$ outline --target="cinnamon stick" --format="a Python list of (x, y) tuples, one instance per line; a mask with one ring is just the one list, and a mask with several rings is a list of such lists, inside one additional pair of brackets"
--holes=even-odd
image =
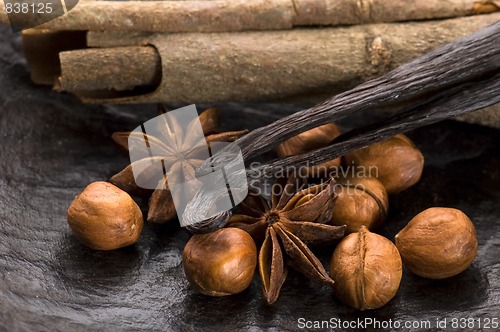
[(23, 44), (23, 50), (30, 69), (31, 80), (36, 84), (53, 85), (57, 80), (61, 73), (59, 57), (58, 53), (68, 50), (81, 49), (86, 47), (86, 37), (84, 33), (77, 31), (57, 31), (37, 29), (31, 29), (23, 32), (22, 36)]
[[(437, 21), (364, 25), (344, 28), (296, 29), (289, 31), (276, 31), (233, 33), (154, 34), (140, 37), (141, 43), (153, 45), (160, 56), (153, 61), (145, 61), (141, 53), (148, 52), (154, 56), (150, 46), (129, 46), (127, 56), (122, 55), (124, 48), (109, 48), (61, 52), (61, 89), (75, 93), (86, 102), (106, 102), (129, 103), (159, 102), (182, 103), (257, 100), (269, 100), (316, 95), (315, 99), (340, 92), (386, 72), (438, 46), (478, 30), (500, 19), (500, 13), (484, 15)], [(101, 89), (117, 89), (119, 85), (113, 79), (123, 82), (139, 81), (143, 84), (153, 85), (159, 73), (161, 82), (152, 93), (140, 96), (97, 99), (91, 97), (97, 86)], [(126, 62), (112, 63), (114, 59), (126, 58), (141, 66), (130, 75)], [(112, 78), (103, 68), (104, 61), (114, 70)], [(112, 32), (110, 40), (117, 35)]]
[[(250, 30), (265, 30), (288, 29), (296, 26), (323, 25), (329, 26), (448, 18), (499, 11), (500, 0), (394, 0), (390, 1), (384, 0), (361, 1), (357, 0), (255, 0), (251, 1), (235, 0), (212, 1), (82, 1), (67, 14), (39, 26), (43, 29), (66, 30), (125, 31), (174, 32), (232, 32)], [(33, 17), (29, 15), (19, 15), (20, 26), (29, 26)], [(0, 22), (9, 23), (3, 4), (0, 4)]]
[(89, 49), (74, 51), (60, 52), (61, 69), (62, 75), (59, 80), (59, 89), (76, 92), (92, 90), (108, 90), (125, 91), (140, 87), (157, 84), (160, 80), (161, 76), (161, 71), (160, 58), (154, 47), (137, 47), (132, 46), (128, 47), (105, 48), (99, 49)]

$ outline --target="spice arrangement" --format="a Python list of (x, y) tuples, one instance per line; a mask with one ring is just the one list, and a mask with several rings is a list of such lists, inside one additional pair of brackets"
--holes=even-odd
[[(427, 0), (408, 1), (372, 1), (368, 4), (352, 0), (347, 1), (329, 0), (314, 1), (304, 0), (242, 1), (220, 0), (213, 1), (82, 1), (67, 14), (23, 32), (23, 45), (33, 81), (38, 84), (49, 85), (58, 91), (68, 91), (86, 103), (213, 103), (228, 101), (304, 100), (318, 102), (330, 96), (379, 76), (439, 46), (472, 33), (499, 21), (499, 4), (494, 1), (472, 0), (453, 0), (446, 3), (435, 2), (430, 5)], [(498, 126), (497, 108), (492, 107), (482, 112), (460, 118), (470, 122)], [(0, 3), (0, 22), (9, 23), (8, 18)], [(32, 21), (32, 16), (18, 15), (17, 22)]]
[[(498, 248), (498, 133), (495, 129), (450, 121), (412, 130), (457, 115), (469, 122), (498, 127), (500, 98), (498, 1), (481, 0), (432, 3), (425, 1), (311, 1), (307, 0), (247, 1), (81, 1), (68, 15), (12, 37), (4, 6), (0, 1), (0, 91), (0, 124), (2, 135), (0, 171), (0, 330), (118, 330), (127, 327), (139, 330), (263, 329), (293, 330), (325, 322), (309, 320), (332, 318), (334, 331), (361, 316), (382, 324), (413, 319), (441, 328), (496, 328), (499, 296)], [(245, 161), (262, 156), (264, 164), (246, 169), (251, 190), (246, 200), (222, 218), (211, 219), (199, 228), (178, 228), (174, 208), (175, 190), (170, 191), (170, 182), (154, 174), (148, 179), (159, 188), (140, 189), (123, 157), (113, 155), (120, 148), (128, 154), (130, 133), (125, 131), (150, 118), (155, 106), (84, 105), (80, 103), (232, 102), (220, 105), (225, 125), (236, 132), (217, 132), (217, 111), (209, 108), (198, 117), (208, 141), (228, 141), (241, 148)], [(192, 155), (184, 160), (168, 160), (165, 166), (184, 169), (191, 174), (202, 172), (207, 163), (202, 156)], [(292, 104), (239, 104), (234, 101), (266, 101), (278, 99)], [(227, 156), (219, 152), (209, 161), (216, 169)], [(166, 136), (147, 135), (147, 142), (162, 143)], [(300, 174), (278, 174), (282, 168), (301, 169)], [(264, 191), (255, 186), (263, 177), (269, 179)], [(29, 84), (28, 72), (35, 83), (51, 86), (54, 90)], [(331, 97), (315, 106), (301, 103), (318, 101)], [(414, 144), (400, 133), (409, 131)]]
[[(360, 310), (381, 308), (396, 295), (402, 278), (403, 263), (413, 273), (430, 279), (440, 279), (453, 276), (467, 269), (477, 255), (477, 238), (473, 223), (459, 210), (435, 207), (418, 214), (395, 236), (395, 242), (375, 233), (385, 220), (389, 207), (389, 195), (407, 189), (419, 180), (423, 170), (424, 156), (407, 136), (400, 134), (388, 139), (327, 162), (304, 168), (303, 176), (296, 172), (275, 179), (270, 195), (251, 190), (246, 198), (229, 218), (223, 228), (207, 233), (193, 235), (185, 246), (182, 257), (185, 275), (193, 290), (209, 296), (225, 296), (243, 292), (251, 283), (256, 272), (259, 276), (264, 299), (269, 305), (279, 300), (279, 295), (290, 268), (314, 282), (307, 287), (313, 287), (316, 283), (330, 286), (336, 297), (349, 306)], [(127, 193), (107, 182), (96, 182), (89, 185), (73, 202), (68, 210), (68, 223), (82, 243), (94, 249), (111, 250), (132, 244), (138, 239), (143, 225), (142, 215), (137, 205)], [(153, 192), (139, 191), (129, 164), (123, 171), (112, 177), (111, 181), (131, 194), (150, 195), (148, 221), (164, 223), (176, 218), (171, 193), (161, 187)], [(327, 145), (341, 133), (337, 125), (332, 123), (311, 129), (296, 136), (279, 145), (276, 152), (282, 156), (304, 153)], [(212, 108), (201, 113), (199, 118), (206, 132), (214, 132), (217, 125), (217, 110)], [(326, 246), (334, 249), (328, 268), (314, 252), (315, 246)], [(232, 140), (246, 133), (242, 131), (205, 136), (207, 140)], [(124, 133), (114, 133), (113, 138), (123, 149), (129, 140), (135, 138)], [(193, 165), (200, 165), (201, 160), (184, 160), (172, 161), (172, 166), (180, 162), (182, 167), (194, 170)], [(163, 145), (159, 138), (149, 137), (151, 144)], [(155, 212), (166, 208), (170, 213)], [(167, 179), (163, 178), (165, 185), (168, 189)]]
[[(238, 293), (248, 285), (253, 266), (257, 266), (265, 301), (269, 304), (276, 303), (290, 266), (312, 280), (332, 286), (339, 299), (360, 310), (383, 307), (396, 294), (401, 278), (401, 261), (418, 274), (429, 266), (442, 264), (452, 276), (469, 266), (476, 254), (470, 231), (469, 238), (454, 240), (464, 244), (447, 250), (463, 250), (465, 259), (450, 259), (452, 268), (447, 267), (446, 251), (435, 261), (419, 256), (421, 250), (402, 231), (398, 240), (399, 248), (375, 233), (386, 217), (389, 209), (389, 195), (403, 191), (416, 183), (422, 175), (424, 157), (407, 137), (399, 133), (451, 116), (460, 115), (498, 101), (497, 87), (498, 75), (490, 75), (499, 67), (493, 56), (488, 56), (494, 48), (497, 26), (493, 25), (477, 33), (437, 49), (379, 78), (368, 82), (313, 107), (253, 131), (211, 135), (214, 110), (200, 114), (200, 120), (207, 128), (205, 140), (235, 140), (232, 145), (240, 146), (243, 159), (250, 159), (276, 147), (279, 158), (269, 163), (246, 171), (252, 187), (255, 183), (252, 179), (271, 174), (276, 178), (271, 195), (250, 193), (235, 214), (226, 213), (207, 221), (203, 227), (195, 227), (198, 231), (223, 227), (241, 229), (250, 235), (259, 251), (257, 255), (252, 251), (246, 256), (226, 256), (238, 243), (247, 241), (235, 235), (233, 241), (224, 236), (200, 234), (189, 241), (183, 256), (188, 280), (204, 294), (219, 295)], [(205, 161), (193, 155), (186, 159), (177, 155), (165, 164), (191, 174), (209, 172), (231, 161), (230, 149), (219, 151)], [(373, 106), (396, 110), (386, 120), (349, 131), (341, 135), (334, 121)], [(164, 222), (174, 217), (172, 199), (166, 179), (152, 177), (151, 181), (159, 185), (150, 198), (148, 219)], [(334, 245), (338, 242), (329, 271), (311, 249), (311, 245)], [(112, 178), (113, 182), (129, 191), (137, 190), (130, 166)], [(216, 245), (218, 240), (223, 249), (214, 260), (200, 258), (200, 253)], [(180, 127), (176, 136), (163, 129), (180, 150), (188, 136)], [(305, 170), (305, 175), (276, 174), (287, 166)], [(113, 136), (126, 150), (129, 137), (124, 132)], [(243, 278), (232, 285), (214, 280), (231, 278), (232, 272)], [(353, 175), (341, 173), (331, 176), (330, 169), (354, 169)], [(189, 205), (193, 211), (203, 208), (202, 201), (194, 199)], [(425, 246), (433, 246), (432, 237), (417, 236)], [(148, 136), (147, 141), (162, 147), (161, 138)], [(464, 66), (452, 66), (449, 57), (456, 57)], [(476, 99), (457, 92), (467, 89)], [(436, 233), (440, 234), (444, 223), (438, 223)], [(455, 218), (449, 218), (453, 226), (461, 222)], [(227, 267), (237, 266), (237, 271), (226, 271)], [(258, 256), (255, 265), (247, 259)], [(475, 82), (472, 87), (466, 83), (469, 78)], [(205, 194), (202, 188), (196, 195), (201, 197)], [(354, 280), (344, 280), (354, 273)], [(150, 163), (147, 159), (136, 162)], [(467, 61), (472, 56), (476, 61)]]

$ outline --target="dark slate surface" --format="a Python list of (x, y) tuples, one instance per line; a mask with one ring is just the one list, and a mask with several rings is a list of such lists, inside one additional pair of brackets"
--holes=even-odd
[[(112, 252), (95, 252), (81, 245), (68, 228), (65, 215), (71, 201), (89, 182), (106, 179), (126, 165), (127, 157), (119, 153), (110, 138), (112, 131), (131, 129), (155, 115), (154, 107), (150, 105), (111, 107), (81, 105), (75, 98), (32, 85), (20, 49), (18, 38), (5, 28), (0, 30), (0, 331), (165, 330), (193, 331), (204, 330), (296, 330), (299, 318), (314, 320), (373, 318), (380, 321), (427, 320), (435, 327), (436, 319), (449, 319), (471, 317), (485, 319), (499, 316), (500, 290), (500, 157), (500, 131), (448, 121), (409, 133), (423, 152), (427, 161), (422, 181), (411, 189), (391, 198), (391, 214), (381, 233), (392, 238), (414, 214), (430, 206), (448, 206), (462, 209), (476, 224), (480, 244), (478, 257), (470, 268), (458, 276), (442, 281), (431, 281), (417, 277), (405, 270), (400, 290), (394, 300), (379, 310), (364, 312), (354, 311), (335, 300), (328, 289), (310, 283), (298, 274), (291, 272), (277, 304), (266, 307), (260, 294), (260, 284), (256, 277), (249, 290), (233, 297), (209, 298), (192, 292), (183, 274), (180, 255), (189, 235), (174, 224), (163, 226), (146, 226), (140, 241), (134, 246)], [(221, 104), (225, 116), (224, 127), (228, 129), (254, 128), (298, 109), (302, 106)], [(333, 248), (321, 248), (316, 252), (327, 263)]]

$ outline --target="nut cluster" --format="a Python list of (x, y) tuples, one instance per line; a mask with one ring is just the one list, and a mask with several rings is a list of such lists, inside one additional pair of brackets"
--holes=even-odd
[[(412, 272), (425, 278), (442, 279), (456, 275), (468, 268), (477, 255), (478, 249), (477, 235), (472, 221), (461, 211), (449, 208), (430, 208), (418, 214), (395, 236), (395, 245), (385, 237), (372, 232), (382, 225), (388, 213), (389, 195), (407, 189), (421, 178), (423, 167), (423, 155), (405, 135), (397, 136), (317, 166), (309, 167), (306, 175), (315, 178), (316, 184), (304, 187), (308, 179), (291, 177), (276, 179), (269, 202), (262, 196), (248, 196), (240, 206), (240, 210), (229, 218), (227, 227), (211, 233), (193, 235), (185, 246), (182, 257), (185, 275), (194, 289), (205, 295), (222, 296), (240, 293), (251, 285), (257, 264), (265, 299), (270, 304), (276, 301), (286, 277), (289, 265), (309, 278), (333, 287), (334, 294), (344, 303), (359, 310), (380, 308), (389, 302), (397, 293), (402, 277), (402, 264)], [(143, 217), (140, 208), (126, 192), (108, 182), (93, 182), (71, 203), (67, 214), (68, 224), (80, 241), (91, 248), (101, 250), (112, 250), (133, 244), (138, 240), (143, 226)], [(278, 147), (278, 156), (288, 156), (303, 153), (329, 145), (341, 132), (334, 123), (315, 128), (291, 138)], [(149, 220), (165, 222), (173, 215), (173, 202), (170, 192), (155, 190), (150, 201)], [(308, 246), (336, 244), (328, 271)], [(112, 178), (125, 190), (137, 189), (129, 167)], [(375, 175), (354, 176), (355, 172), (333, 176), (328, 171), (340, 169), (342, 160), (345, 168), (354, 170), (376, 168)], [(214, 110), (200, 114), (201, 123), (212, 130)], [(217, 139), (232, 140), (243, 133), (215, 134)], [(281, 186), (292, 190), (279, 192), (273, 189)], [(123, 146), (127, 135), (123, 134), (119, 138)], [(190, 167), (202, 162), (196, 159)]]
[(361, 226), (358, 231), (347, 236), (339, 243), (334, 252), (331, 261), (331, 275), (335, 282), (334, 292), (341, 301), (359, 310), (379, 308), (389, 302), (396, 295), (402, 276), (402, 262), (412, 272), (423, 277), (433, 279), (442, 279), (454, 276), (462, 272), (469, 267), (477, 255), (478, 247), (477, 235), (473, 223), (464, 213), (456, 209), (435, 207), (425, 210), (414, 217), (395, 237), (395, 245), (387, 239), (374, 233), (369, 232), (365, 226)]
[[(375, 309), (384, 305), (395, 296), (401, 280), (403, 263), (414, 273), (427, 278), (440, 279), (453, 276), (465, 270), (477, 256), (477, 238), (473, 223), (464, 213), (456, 209), (442, 208), (431, 208), (417, 215), (395, 237), (396, 246), (389, 240), (368, 230), (376, 230), (386, 218), (389, 204), (388, 194), (398, 193), (414, 185), (422, 176), (424, 157), (407, 136), (401, 134), (351, 153), (343, 157), (344, 167), (354, 171), (337, 177), (335, 206), (329, 223), (335, 225), (347, 225), (346, 233), (351, 233), (338, 244), (332, 256), (330, 270), (332, 279), (335, 280), (334, 292), (341, 301), (357, 309)], [(340, 132), (329, 132), (319, 126), (285, 142), (278, 150), (282, 156), (284, 148), (288, 152), (286, 155), (302, 153), (326, 146), (338, 136)], [(368, 169), (376, 174), (357, 176), (353, 174), (366, 174)]]
[[(313, 176), (334, 177), (338, 181), (336, 206), (330, 224), (339, 225), (347, 224), (347, 233), (356, 232), (363, 225), (372, 230), (382, 225), (387, 215), (388, 205), (388, 195), (402, 191), (412, 186), (420, 179), (423, 169), (424, 157), (407, 136), (400, 134), (391, 138), (369, 146), (351, 153), (343, 157), (343, 166), (340, 162), (340, 158), (318, 165), (309, 167), (307, 174)], [(280, 145), (277, 150), (279, 156), (297, 155), (303, 153), (329, 145), (341, 133), (337, 125), (331, 123), (304, 132), (291, 138)], [(335, 171), (341, 169), (340, 173)]]

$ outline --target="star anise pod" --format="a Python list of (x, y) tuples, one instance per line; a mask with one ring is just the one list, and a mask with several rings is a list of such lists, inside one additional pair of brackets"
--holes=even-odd
[(344, 235), (345, 226), (335, 226), (323, 224), (331, 217), (335, 197), (333, 180), (298, 190), (303, 185), (304, 180), (291, 177), (287, 180), (278, 181), (273, 185), (271, 203), (260, 196), (250, 195), (240, 204), (242, 213), (233, 215), (230, 219), (226, 227), (237, 227), (246, 231), (258, 242), (264, 237), (259, 254), (259, 270), (265, 299), (270, 305), (276, 301), (287, 274), (286, 262), (295, 269), (310, 279), (331, 285), (334, 283), (319, 260), (306, 244), (330, 244)]
[[(156, 152), (160, 151), (160, 154), (135, 161), (139, 166), (144, 165), (141, 176), (145, 182), (158, 180), (158, 186), (154, 191), (141, 188), (135, 182), (133, 172), (133, 164), (129, 165), (111, 178), (111, 182), (127, 192), (140, 196), (150, 196), (147, 220), (152, 222), (163, 223), (173, 219), (176, 215), (173, 197), (169, 187), (187, 178), (194, 178), (195, 170), (206, 158), (206, 143), (199, 141), (199, 137), (190, 135), (193, 129), (191, 127), (196, 125), (194, 120), (184, 128), (176, 123), (170, 123), (166, 121), (156, 131), (159, 137), (135, 132), (115, 132), (112, 136), (114, 141), (127, 151), (129, 147), (129, 135), (132, 139), (136, 138), (139, 142), (145, 140), (153, 146)], [(202, 112), (198, 118), (205, 135), (204, 139), (208, 145), (213, 142), (231, 142), (247, 133), (247, 130), (216, 133), (215, 129), (218, 124), (218, 111), (214, 108), (209, 108)], [(149, 165), (154, 165), (161, 161), (165, 174), (169, 173), (168, 180), (165, 175), (156, 180), (158, 176), (152, 166), (148, 169)], [(162, 114), (165, 110), (160, 106)]]

